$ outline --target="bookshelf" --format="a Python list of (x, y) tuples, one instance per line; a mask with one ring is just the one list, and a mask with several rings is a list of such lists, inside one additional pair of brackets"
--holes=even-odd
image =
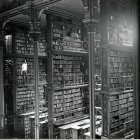
[(133, 58), (132, 54), (133, 50), (132, 48), (128, 48), (122, 49), (124, 48), (117, 46), (113, 46), (111, 45), (107, 48), (109, 49), (103, 48), (104, 61), (103, 59), (103, 61), (107, 64), (103, 66), (103, 69), (106, 69), (107, 75), (104, 75), (103, 77), (104, 83), (102, 88), (106, 89), (108, 88), (111, 92), (111, 90), (120, 89), (124, 90), (125, 89), (132, 89), (133, 87)]
[[(102, 102), (105, 107), (103, 111), (103, 118), (105, 118), (106, 122), (103, 123), (103, 130), (104, 135), (108, 136), (113, 138), (113, 137), (117, 136), (117, 137), (122, 135), (123, 138), (125, 134), (125, 133), (132, 132), (134, 129), (133, 123), (134, 121), (134, 99), (133, 94), (134, 94), (133, 90), (124, 90), (126, 91), (115, 92), (111, 91), (113, 92), (104, 93), (102, 97)], [(127, 125), (125, 125), (129, 122), (132, 122)]]
[[(15, 65), (16, 63), (16, 70), (17, 68), (16, 75), (16, 79), (17, 87), (16, 92), (17, 114), (27, 113), (33, 111), (34, 111), (35, 104), (34, 103), (35, 98), (34, 89), (34, 69), (33, 50), (33, 41), (28, 32), (26, 31), (28, 30), (23, 30), (19, 28), (16, 28), (15, 35), (15, 39), (16, 53), (17, 55)], [(46, 75), (46, 64), (45, 41), (45, 37), (42, 35), (44, 35), (43, 32), (40, 38), (39, 37), (38, 46), (39, 64), (39, 88), (40, 108), (41, 110), (46, 109), (42, 107), (45, 106), (46, 101), (45, 100), (45, 95)], [(27, 69), (26, 71), (22, 71), (22, 66), (25, 62), (26, 60), (27, 65)], [(44, 55), (44, 59), (43, 57)]]
[[(14, 25), (13, 31), (10, 35), (6, 35), (6, 46), (4, 52), (4, 72), (5, 92), (7, 105), (6, 109), (7, 115), (7, 121), (15, 122), (14, 123), (13, 128), (15, 132), (15, 136), (22, 138), (30, 138), (30, 122), (29, 120), (30, 116), (34, 114), (35, 106), (34, 80), (34, 59), (33, 40), (31, 36), (29, 34), (27, 27), (25, 27)], [(39, 79), (39, 109), (42, 113), (42, 111), (47, 111), (46, 89), (46, 84), (47, 84), (46, 80), (47, 76), (46, 69), (47, 54), (46, 51), (45, 30), (42, 30), (41, 36), (39, 37), (38, 41), (38, 45), (39, 67), (39, 73), (38, 71)], [(13, 116), (13, 121), (8, 117), (9, 115)], [(9, 102), (8, 98), (12, 98), (12, 102)], [(22, 114), (27, 114), (25, 115)]]
[[(48, 63), (47, 61), (48, 67), (48, 94), (48, 98), (51, 100), (48, 100), (49, 110), (48, 109), (49, 114), (48, 119), (48, 123), (53, 127), (53, 125), (59, 124), (63, 125), (65, 122), (70, 123), (72, 119), (77, 118), (85, 115), (84, 113), (86, 108), (87, 108), (83, 102), (86, 87), (88, 87), (88, 73), (87, 68), (88, 70), (86, 58), (88, 53), (87, 43), (83, 41), (81, 41), (81, 21), (76, 19), (74, 20), (68, 18), (52, 15), (47, 15), (47, 27), (51, 27), (47, 32), (47, 41), (48, 45), (47, 47)], [(53, 128), (51, 129), (54, 133), (55, 134), (50, 134), (52, 138), (56, 138), (58, 136), (54, 135), (58, 132), (53, 131), (54, 129)]]
[[(134, 120), (134, 101), (135, 91), (133, 90), (134, 86), (133, 82), (134, 68), (134, 58), (133, 54), (134, 50), (133, 41), (133, 26), (132, 17), (133, 9), (128, 5), (126, 5), (122, 2), (109, 1), (106, 5), (103, 1), (102, 3), (103, 7), (102, 11), (102, 15), (105, 11), (104, 15), (106, 20), (101, 19), (101, 21), (104, 26), (101, 30), (102, 30), (102, 85), (101, 89), (102, 97), (102, 107), (103, 123), (102, 127), (103, 131), (103, 136), (110, 138), (125, 138), (127, 133), (133, 134), (134, 125), (133, 127)], [(132, 121), (133, 123), (128, 123)]]

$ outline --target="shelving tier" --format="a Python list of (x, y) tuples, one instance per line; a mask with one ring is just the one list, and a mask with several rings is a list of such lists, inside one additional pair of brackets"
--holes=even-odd
[[(34, 111), (35, 105), (35, 101), (34, 103), (35, 98), (34, 87), (34, 69), (33, 48), (33, 40), (31, 36), (29, 35), (28, 31), (24, 29), (24, 30), (20, 28), (16, 28), (15, 31), (15, 47), (16, 53), (17, 55), (15, 59), (16, 75), (16, 109), (17, 114), (26, 113)], [(45, 41), (45, 36), (43, 31), (42, 33), (38, 40), (38, 45), (39, 65), (39, 70), (38, 74), (39, 78), (39, 91), (40, 105), (39, 103), (40, 110), (45, 110), (46, 100), (45, 90), (46, 84), (46, 55), (45, 48), (46, 50)], [(26, 60), (27, 66), (27, 71), (22, 71), (22, 66), (25, 62)]]
[[(12, 30), (13, 30), (11, 34), (6, 35), (6, 46), (4, 52), (4, 78), (5, 86), (6, 104), (7, 102), (6, 111), (7, 121), (10, 121), (8, 114), (10, 114), (10, 112), (13, 117), (13, 120), (10, 120), (14, 122), (13, 128), (15, 132), (15, 136), (19, 135), (17, 136), (24, 138), (30, 138), (30, 130), (29, 116), (31, 115), (25, 115), (28, 117), (21, 117), (22, 113), (23, 114), (34, 112), (35, 108), (35, 103), (34, 82), (34, 57), (33, 40), (31, 36), (30, 36), (27, 28), (25, 27), (18, 26), (14, 25)], [(38, 39), (38, 46), (39, 66), (39, 70), (38, 74), (39, 78), (39, 110), (42, 111), (47, 111), (46, 87), (46, 79), (47, 75), (46, 70), (46, 65), (47, 57), (46, 48), (45, 33), (43, 29), (41, 35)], [(22, 65), (26, 63), (27, 63), (27, 69)], [(11, 102), (9, 102), (8, 98), (11, 98)], [(23, 128), (21, 131), (20, 127), (20, 125), (22, 129)]]
[(133, 89), (133, 48), (122, 46), (109, 45), (104, 47), (103, 47), (102, 51), (103, 57), (103, 61), (102, 72), (103, 70), (102, 77), (102, 90), (108, 90), (108, 91), (120, 89), (124, 90), (125, 89)]
[[(87, 43), (83, 41), (81, 41), (81, 25), (82, 21), (75, 19), (71, 19), (63, 17), (51, 15), (47, 15), (47, 27), (52, 27), (47, 30), (47, 40), (48, 44), (47, 48), (48, 62), (48, 98), (51, 100), (48, 100), (48, 105), (50, 105), (48, 109), (49, 114), (48, 119), (48, 123), (53, 125), (53, 126), (57, 124), (62, 125), (69, 122), (70, 124), (70, 120), (80, 117), (85, 116), (85, 113), (88, 107), (84, 105), (84, 101), (83, 101), (85, 97), (86, 87), (88, 87), (88, 67), (87, 60), (88, 52)], [(53, 138), (60, 137), (60, 135), (56, 136), (57, 131), (56, 133), (53, 127), (53, 129), (52, 130), (54, 134), (53, 133)]]
[(102, 109), (103, 119), (103, 135), (110, 138), (116, 138), (114, 137), (120, 138), (124, 138), (125, 136), (128, 132), (131, 133), (134, 131), (134, 91), (132, 90), (126, 90), (124, 91), (120, 91), (114, 92), (116, 91), (108, 92), (102, 92), (102, 104), (104, 107), (103, 111)]
[[(135, 95), (134, 84), (134, 47), (134, 41), (133, 32), (134, 34), (133, 6), (129, 2), (125, 3), (121, 1), (108, 0), (108, 3), (101, 1), (102, 8), (101, 15), (105, 15), (101, 17), (101, 25), (102, 23), (101, 29), (102, 45), (102, 86), (101, 90), (102, 94), (102, 104), (103, 126), (103, 136), (110, 138), (125, 138), (125, 130), (128, 129), (125, 124), (126, 123), (130, 124), (130, 131), (132, 131), (134, 127), (133, 125), (134, 121), (134, 99)], [(132, 125), (127, 122), (131, 121)]]

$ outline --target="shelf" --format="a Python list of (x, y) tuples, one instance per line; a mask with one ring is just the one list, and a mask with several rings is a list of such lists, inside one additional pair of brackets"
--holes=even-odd
[[(33, 84), (15, 84), (19, 87), (22, 87), (29, 86), (27, 87), (34, 86), (34, 82)], [(41, 85), (46, 85), (47, 83), (48, 82), (44, 82), (40, 83), (37, 84)]]
[[(20, 58), (28, 58), (26, 57), (30, 58), (34, 58), (34, 54), (27, 54), (17, 53), (16, 56)], [(39, 58), (47, 58), (47, 55), (38, 55)]]
[(122, 51), (133, 52), (133, 46), (127, 46), (126, 44), (126, 46), (118, 44), (119, 45), (108, 43), (109, 45), (109, 49), (114, 50)]
[(54, 86), (54, 89), (55, 91), (60, 90), (72, 89), (76, 88), (85, 87), (89, 86), (89, 84), (84, 84), (82, 85), (70, 86), (64, 86), (66, 87), (62, 86), (58, 87)]
[[(118, 130), (118, 132), (112, 133), (112, 129), (114, 131), (119, 128), (120, 130), (119, 126), (123, 125), (125, 123), (130, 120), (134, 119), (134, 104), (133, 104), (130, 106), (127, 105), (130, 103), (128, 100), (130, 98), (134, 99), (133, 98), (132, 94), (135, 94), (132, 92), (134, 92), (133, 90), (130, 90), (126, 91), (111, 92), (107, 94), (106, 92), (103, 93), (105, 97), (103, 98), (102, 99), (104, 104), (104, 100), (106, 100), (108, 105), (107, 106), (106, 114), (104, 111), (103, 114), (103, 118), (104, 116), (108, 117), (109, 120), (106, 120), (107, 121), (109, 130), (108, 131), (110, 137), (111, 137), (117, 134), (119, 135), (122, 132)], [(115, 122), (119, 122), (119, 124), (118, 125), (114, 125)], [(103, 120), (103, 126), (105, 122), (104, 122), (105, 120)], [(122, 104), (120, 104), (120, 101), (122, 101)], [(128, 108), (129, 108), (132, 110), (128, 110)], [(123, 122), (120, 120), (124, 120), (124, 122)], [(113, 107), (112, 104), (112, 103), (114, 103)], [(133, 103), (133, 101), (130, 102)], [(131, 109), (130, 107), (132, 107), (132, 109)], [(112, 120), (112, 121), (110, 120), (111, 118)], [(118, 98), (117, 100), (115, 99)], [(106, 98), (107, 96), (107, 100)]]
[(118, 131), (114, 133), (109, 136), (110, 138), (120, 133), (124, 132), (124, 129), (120, 130), (118, 130)]
[(88, 52), (84, 52), (72, 51), (65, 51), (61, 50), (63, 51), (59, 50), (53, 50), (53, 54), (62, 55), (76, 56), (87, 57), (88, 57)]
[(89, 118), (89, 115), (84, 115), (82, 116), (77, 117), (79, 118), (71, 117), (73, 118), (64, 119), (59, 121), (55, 121), (54, 124), (58, 126), (71, 123), (73, 122), (77, 122), (76, 121), (84, 119)]

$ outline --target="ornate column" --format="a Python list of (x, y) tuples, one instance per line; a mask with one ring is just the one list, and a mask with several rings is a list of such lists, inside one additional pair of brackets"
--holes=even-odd
[(31, 0), (29, 4), (30, 8), (30, 15), (31, 19), (30, 26), (30, 35), (31, 35), (33, 39), (34, 55), (34, 79), (35, 83), (34, 83), (35, 99), (35, 139), (39, 139), (39, 88), (38, 79), (39, 81), (38, 71), (39, 67), (38, 62), (39, 61), (38, 58), (38, 53), (37, 44), (38, 38), (41, 33), (40, 28), (40, 23), (38, 19), (38, 14), (39, 14), (37, 10), (36, 8), (35, 10), (35, 4), (34, 6), (33, 0)]
[(3, 23), (0, 23), (0, 138), (3, 138), (4, 132), (4, 88), (3, 73), (3, 49), (5, 41), (3, 27), (2, 29)]
[(95, 95), (94, 88), (95, 82), (94, 78), (95, 74), (95, 63), (94, 59), (95, 55), (95, 43), (94, 39), (96, 31), (98, 24), (99, 13), (100, 7), (99, 8), (100, 1), (98, 0), (81, 0), (83, 1), (84, 9), (84, 14), (85, 16), (83, 21), (87, 29), (88, 35), (88, 42), (89, 62), (89, 88), (90, 110), (90, 137), (91, 139), (95, 139)]
[(46, 25), (47, 31), (46, 35), (47, 41), (47, 84), (48, 82), (47, 88), (48, 104), (48, 131), (49, 139), (53, 139), (54, 131), (53, 133), (54, 129), (54, 118), (53, 103), (53, 95), (54, 91), (53, 86), (53, 58), (52, 47), (53, 49), (51, 40), (52, 34), (52, 20), (53, 18), (51, 14), (47, 14), (46, 17), (46, 22), (47, 20)]

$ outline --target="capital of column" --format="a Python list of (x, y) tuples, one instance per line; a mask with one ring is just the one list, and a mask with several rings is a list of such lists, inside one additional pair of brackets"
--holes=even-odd
[(35, 19), (31, 22), (29, 22), (30, 26), (30, 31), (29, 32), (32, 37), (34, 41), (37, 41), (38, 38), (41, 33), (40, 26), (41, 22), (40, 24), (40, 21), (36, 21), (36, 19)]
[(96, 29), (95, 29), (98, 23), (98, 18), (99, 20), (98, 15), (99, 17), (99, 11), (96, 9), (100, 8), (100, 0), (82, 0), (84, 8), (84, 17), (83, 22), (86, 27), (89, 33), (90, 32), (95, 32)]
[(29, 32), (33, 39), (33, 41), (37, 41), (38, 38), (41, 33), (40, 26), (41, 23), (39, 18), (38, 17), (40, 16), (38, 16), (40, 12), (35, 8), (35, 3), (34, 5), (33, 0), (29, 1), (31, 2), (28, 2), (28, 5), (30, 9), (30, 23), (29, 21), (30, 28), (30, 32)]

